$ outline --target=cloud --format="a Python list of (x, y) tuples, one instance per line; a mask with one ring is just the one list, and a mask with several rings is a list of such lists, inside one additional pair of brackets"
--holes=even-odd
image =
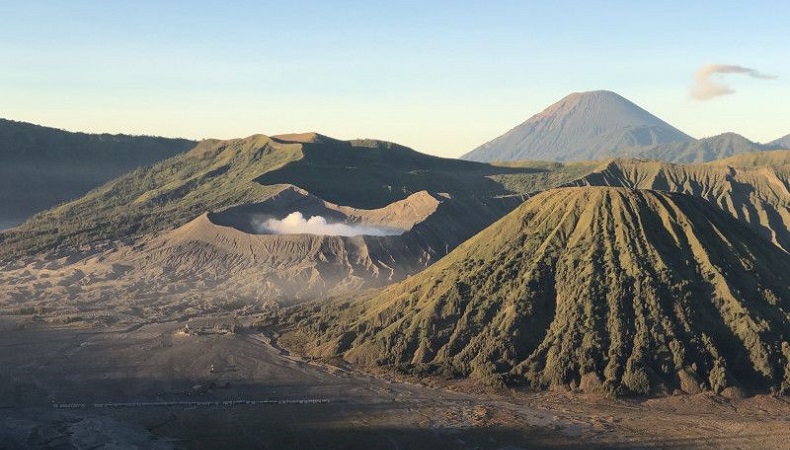
[(736, 65), (714, 64), (709, 64), (700, 68), (695, 75), (695, 84), (692, 88), (691, 93), (691, 97), (698, 100), (708, 100), (717, 97), (732, 94), (735, 92), (731, 87), (714, 79), (714, 76), (718, 74), (742, 74), (752, 78), (765, 79), (772, 79), (777, 77), (764, 74), (754, 69), (749, 68)]
[(344, 236), (353, 236), (362, 235), (381, 236), (398, 235), (403, 234), (404, 230), (382, 227), (378, 227), (359, 225), (352, 225), (341, 223), (328, 223), (324, 217), (320, 216), (313, 216), (306, 220), (301, 212), (292, 212), (282, 220), (274, 219), (269, 219), (261, 223), (256, 223), (256, 228), (261, 232), (275, 234), (306, 234), (321, 235)]

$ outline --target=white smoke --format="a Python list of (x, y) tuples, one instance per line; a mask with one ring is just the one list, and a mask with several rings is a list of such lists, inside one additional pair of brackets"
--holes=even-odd
[(700, 100), (708, 100), (717, 97), (736, 93), (731, 87), (714, 79), (714, 76), (718, 74), (743, 74), (752, 78), (765, 79), (772, 79), (777, 77), (764, 74), (754, 69), (749, 68), (736, 65), (716, 64), (709, 64), (700, 68), (695, 75), (695, 83), (691, 91), (690, 96), (695, 99)]
[(398, 235), (403, 234), (404, 230), (391, 228), (360, 225), (352, 225), (341, 223), (328, 223), (324, 217), (320, 216), (313, 216), (308, 219), (305, 218), (301, 212), (292, 212), (282, 220), (274, 219), (269, 219), (257, 225), (259, 231), (274, 234), (306, 234), (340, 236), (355, 236), (359, 235), (382, 236)]

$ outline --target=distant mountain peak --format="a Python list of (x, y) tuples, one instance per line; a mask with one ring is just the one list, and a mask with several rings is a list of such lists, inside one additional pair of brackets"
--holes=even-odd
[(598, 91), (578, 92), (570, 94), (532, 118), (552, 116), (583, 116), (578, 118), (605, 132), (607, 128), (618, 127), (641, 127), (646, 125), (657, 126), (670, 126), (629, 100), (611, 91), (599, 90)]
[(692, 141), (692, 138), (617, 93), (604, 90), (571, 93), (570, 94), (501, 136), (464, 155), (462, 159), (481, 161), (514, 160), (524, 159), (565, 161), (597, 159), (619, 156), (621, 151), (635, 146)]
[(587, 91), (573, 92), (567, 95), (557, 102), (547, 108), (546, 111), (567, 105), (576, 105), (588, 102), (614, 102), (634, 104), (624, 97), (612, 91), (604, 90), (594, 90), (592, 91)]

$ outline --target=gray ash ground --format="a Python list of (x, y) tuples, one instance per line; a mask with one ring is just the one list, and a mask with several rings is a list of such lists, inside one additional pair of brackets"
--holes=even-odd
[[(308, 361), (277, 347), (242, 320), (234, 332), (228, 332), (228, 319), (207, 320), (185, 332), (185, 322), (176, 322), (91, 329), (47, 326), (17, 317), (0, 321), (0, 448), (84, 449), (89, 448), (542, 448), (783, 448), (790, 437), (790, 406), (785, 400), (763, 397), (733, 401), (705, 395), (639, 401), (605, 399), (564, 392), (533, 394), (508, 391), (495, 393), (462, 392), (395, 381)], [(68, 408), (54, 406), (75, 403), (88, 405)]]

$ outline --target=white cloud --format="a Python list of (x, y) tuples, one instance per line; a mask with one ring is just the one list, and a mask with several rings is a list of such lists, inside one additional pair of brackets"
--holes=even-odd
[(749, 68), (736, 65), (716, 64), (709, 64), (700, 68), (695, 75), (695, 83), (691, 91), (691, 97), (698, 100), (708, 100), (717, 97), (732, 94), (735, 92), (730, 86), (714, 79), (714, 76), (718, 74), (743, 74), (752, 78), (765, 79), (772, 79), (777, 77), (764, 74), (754, 69)]
[(352, 225), (341, 223), (328, 223), (324, 217), (320, 216), (313, 216), (306, 220), (301, 212), (292, 212), (282, 220), (274, 219), (269, 219), (261, 223), (256, 224), (256, 228), (261, 232), (275, 234), (309, 234), (318, 235), (349, 236), (366, 235), (379, 236), (398, 235), (403, 234), (404, 230), (382, 227), (378, 227), (359, 225)]

